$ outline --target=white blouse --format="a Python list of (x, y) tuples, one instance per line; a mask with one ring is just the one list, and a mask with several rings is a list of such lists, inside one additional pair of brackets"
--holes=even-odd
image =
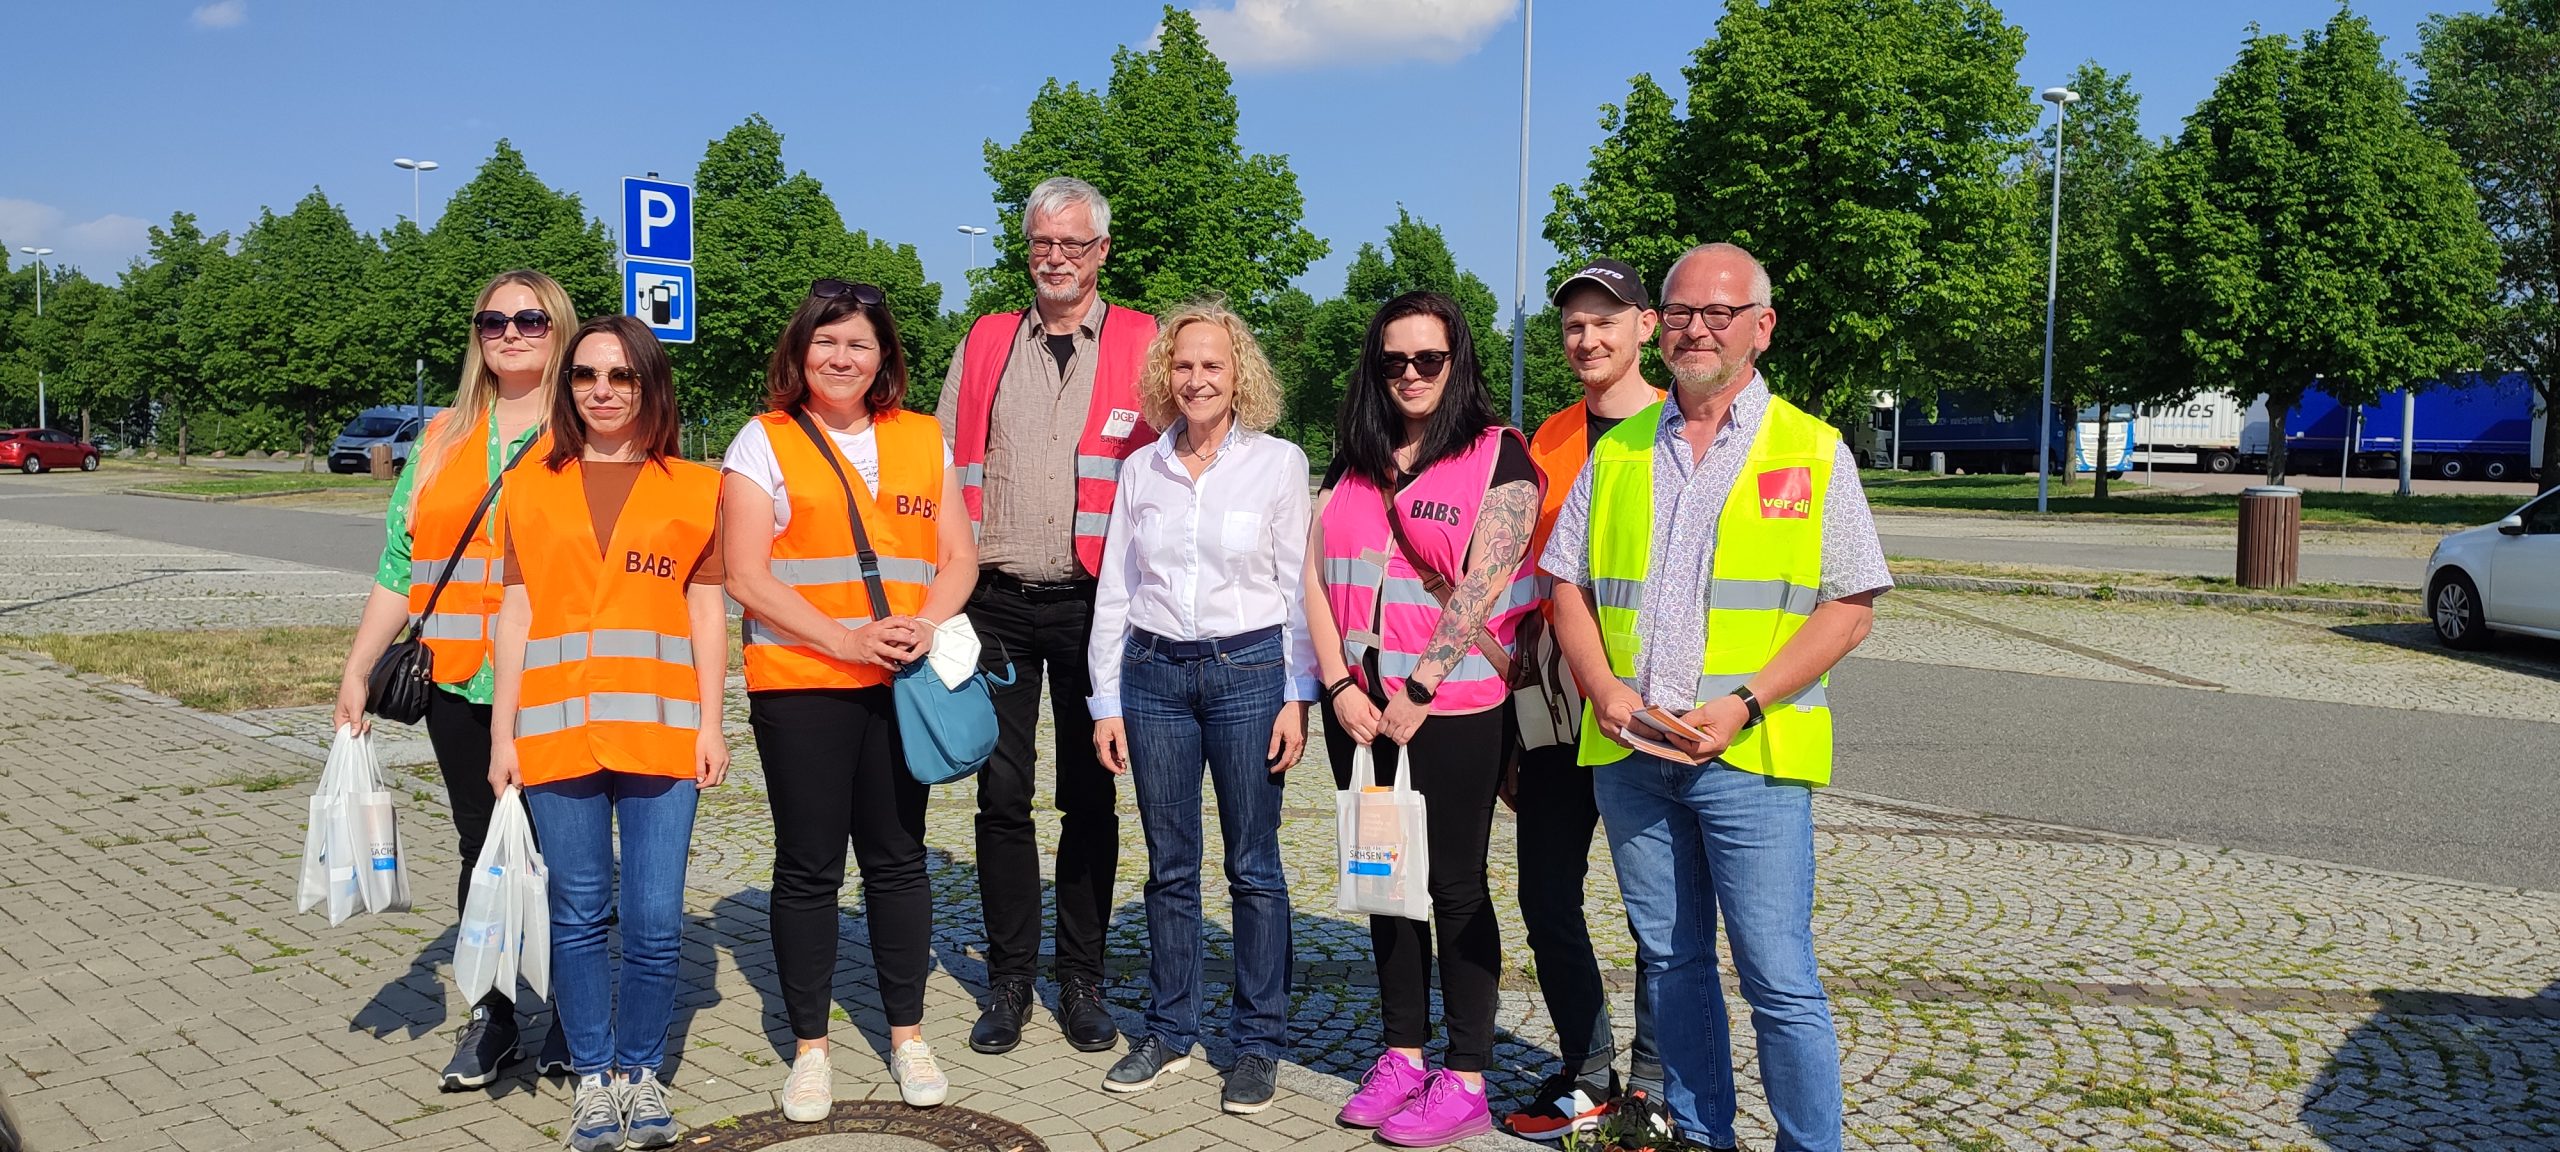
[(1087, 659), (1094, 692), (1087, 702), (1093, 719), (1119, 717), (1122, 649), (1133, 628), (1174, 640), (1204, 640), (1235, 636), (1276, 625), (1281, 627), (1289, 701), (1315, 700), (1317, 665), (1305, 621), (1302, 578), (1311, 509), (1309, 466), (1302, 449), (1285, 439), (1234, 427), (1196, 482), (1173, 451), (1183, 425), (1177, 425), (1124, 462), (1099, 574)]

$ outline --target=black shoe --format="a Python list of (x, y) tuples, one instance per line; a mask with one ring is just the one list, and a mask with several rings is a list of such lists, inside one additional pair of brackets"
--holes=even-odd
[(1099, 982), (1090, 977), (1070, 975), (1063, 978), (1058, 1022), (1070, 1045), (1080, 1052), (1105, 1051), (1116, 1043), (1118, 1036), (1116, 1024), (1104, 1003)]
[(1035, 995), (1032, 980), (1027, 977), (997, 977), (990, 993), (990, 1002), (974, 1026), (970, 1039), (972, 1049), (981, 1053), (998, 1054), (1008, 1052), (1018, 1045)]
[(1222, 1095), (1222, 1108), (1225, 1112), (1239, 1114), (1254, 1114), (1269, 1108), (1276, 1096), (1276, 1061), (1270, 1056), (1253, 1054), (1239, 1057), (1229, 1071)]
[(1608, 1144), (1625, 1152), (1674, 1152), (1680, 1145), (1667, 1103), (1645, 1088), (1631, 1089), (1612, 1102), (1604, 1129)]
[(566, 1044), (565, 1030), (557, 1018), (555, 1011), (555, 1016), (535, 1063), (535, 1075), (545, 1077), (567, 1077), (571, 1071), (571, 1063)]
[(440, 1084), (443, 1091), (454, 1092), (485, 1086), (497, 1078), (501, 1069), (518, 1058), (518, 1029), (510, 1011), (503, 1007), (494, 1011), (487, 1005), (475, 1006), (469, 1022), (459, 1037), (454, 1055), (441, 1074)]
[(1185, 1070), (1192, 1061), (1187, 1051), (1179, 1052), (1150, 1034), (1135, 1043), (1129, 1052), (1110, 1069), (1102, 1085), (1106, 1090), (1125, 1093), (1142, 1091), (1153, 1086), (1160, 1076)]

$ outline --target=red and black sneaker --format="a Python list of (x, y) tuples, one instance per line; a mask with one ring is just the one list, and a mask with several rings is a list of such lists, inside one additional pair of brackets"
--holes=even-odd
[(1596, 1132), (1607, 1115), (1618, 1084), (1614, 1069), (1605, 1085), (1592, 1083), (1569, 1071), (1560, 1072), (1543, 1082), (1527, 1105), (1503, 1118), (1504, 1127), (1518, 1137), (1547, 1142), (1559, 1142), (1571, 1134)]
[(1620, 1152), (1668, 1152), (1679, 1147), (1675, 1127), (1667, 1103), (1645, 1089), (1637, 1088), (1616, 1096), (1609, 1104), (1607, 1144)]

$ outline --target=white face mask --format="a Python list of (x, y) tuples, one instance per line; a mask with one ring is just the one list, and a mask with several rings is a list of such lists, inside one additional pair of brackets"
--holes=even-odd
[(959, 614), (937, 626), (926, 658), (931, 668), (948, 689), (956, 690), (978, 671), (978, 661), (982, 646), (967, 615)]

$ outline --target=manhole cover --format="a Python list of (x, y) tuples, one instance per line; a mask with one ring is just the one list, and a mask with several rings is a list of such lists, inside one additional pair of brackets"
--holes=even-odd
[(793, 1123), (774, 1111), (745, 1115), (725, 1124), (694, 1129), (679, 1146), (709, 1152), (938, 1152), (1046, 1152), (1047, 1145), (1023, 1127), (989, 1115), (947, 1105), (929, 1109), (915, 1109), (894, 1101), (840, 1102), (826, 1121), (812, 1124)]

